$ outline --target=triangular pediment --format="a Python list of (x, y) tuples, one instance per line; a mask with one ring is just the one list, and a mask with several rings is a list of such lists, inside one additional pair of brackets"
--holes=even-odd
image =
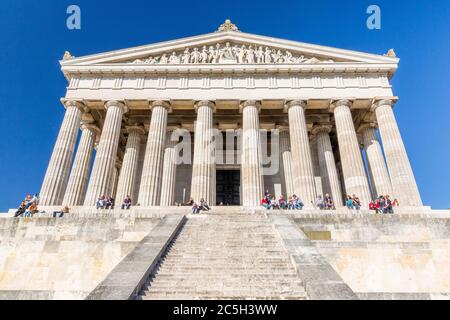
[(81, 57), (74, 58), (69, 55), (61, 62), (62, 67), (67, 66), (122, 65), (163, 65), (224, 64), (289, 64), (293, 65), (314, 64), (354, 63), (365, 64), (398, 64), (398, 58), (390, 56), (371, 54), (281, 39), (227, 30), (228, 31), (217, 32), (137, 47)]

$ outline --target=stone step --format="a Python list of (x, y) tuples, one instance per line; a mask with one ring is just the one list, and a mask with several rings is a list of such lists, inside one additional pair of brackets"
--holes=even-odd
[(264, 214), (250, 215), (239, 213), (233, 213), (221, 214), (213, 212), (212, 214), (188, 216), (188, 220), (173, 244), (172, 244), (149, 280), (149, 284), (141, 294), (141, 299), (176, 299), (180, 300), (197, 299), (307, 299), (304, 285), (278, 235)]
[(173, 288), (169, 291), (165, 289), (158, 290), (158, 289), (153, 290), (144, 292), (144, 295), (151, 295), (158, 296), (156, 295), (178, 294), (207, 295), (215, 295), (219, 296), (223, 295), (228, 296), (278, 296), (294, 294), (296, 295), (303, 294), (307, 293), (303, 290), (268, 290), (267, 288), (259, 287), (244, 289), (213, 288), (211, 289), (201, 289), (197, 290), (196, 288), (188, 287), (183, 288)]
[(255, 282), (257, 281), (247, 282), (243, 288), (242, 285), (242, 281), (201, 282), (186, 281), (182, 281), (172, 282), (173, 281), (161, 282), (158, 281), (150, 284), (149, 289), (153, 291), (157, 289), (161, 289), (163, 288), (176, 290), (183, 289), (207, 290), (211, 290), (216, 287), (233, 289), (238, 288), (249, 290), (256, 288), (265, 289), (270, 288), (270, 286), (276, 286), (276, 289), (273, 289), (273, 291), (290, 289), (288, 290), (303, 290), (303, 283), (300, 281), (295, 282), (270, 281), (263, 281)]
[(260, 295), (256, 296), (240, 295), (217, 295), (210, 293), (206, 295), (184, 294), (176, 294), (178, 293), (160, 295), (162, 294), (152, 294), (154, 293), (146, 295), (139, 297), (143, 300), (307, 300), (308, 298), (306, 294), (292, 294), (279, 296), (271, 295)]
[(241, 300), (257, 300), (261, 299), (268, 300), (306, 300), (307, 296), (306, 292), (273, 293), (271, 292), (230, 292), (210, 291), (202, 293), (189, 291), (191, 292), (150, 292), (140, 297), (145, 300), (205, 300), (216, 299), (220, 300), (224, 299)]
[[(235, 279), (246, 279), (250, 280), (255, 279), (263, 279), (269, 277), (273, 279), (298, 280), (300, 279), (295, 271), (287, 270), (281, 274), (267, 273), (262, 273), (242, 274), (232, 275), (232, 278)], [(189, 274), (187, 275), (183, 273), (173, 273), (169, 274), (157, 274), (158, 280), (175, 279), (173, 280), (182, 279), (186, 279), (186, 277), (193, 279), (201, 279), (205, 277), (205, 275), (199, 274)], [(231, 275), (227, 274), (223, 275), (219, 274), (207, 274), (208, 279), (230, 279)], [(156, 279), (156, 275), (152, 275), (152, 279)]]

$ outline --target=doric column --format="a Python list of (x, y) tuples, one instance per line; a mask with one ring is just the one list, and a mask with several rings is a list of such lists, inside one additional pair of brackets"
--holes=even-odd
[(343, 199), (339, 177), (336, 166), (336, 164), (332, 147), (329, 134), (331, 131), (331, 125), (318, 125), (313, 128), (313, 133), (317, 138), (317, 153), (321, 176), (325, 186), (327, 186), (326, 193), (330, 192), (333, 199), (336, 207), (343, 206)]
[(215, 185), (215, 155), (213, 123), (213, 114), (215, 110), (215, 104), (209, 101), (201, 101), (196, 104), (197, 120), (195, 124), (194, 139), (194, 153), (192, 177), (191, 190), (191, 197), (198, 203), (202, 197), (211, 205), (216, 204)]
[(158, 206), (160, 203), (160, 186), (162, 170), (163, 153), (164, 151), (168, 114), (170, 110), (170, 104), (165, 101), (156, 101), (151, 104), (152, 112), (145, 156), (139, 194), (139, 201), (140, 205), (145, 207), (150, 206)]
[(40, 192), (40, 205), (46, 206), (61, 205), (62, 203), (69, 176), (70, 172), (71, 163), (73, 156), (81, 119), (81, 111), (84, 107), (80, 102), (74, 101), (68, 101), (65, 103), (66, 111), (53, 151)]
[(305, 112), (306, 102), (302, 100), (294, 100), (287, 104), (286, 107), (289, 119), (290, 135), (292, 159), (294, 178), (294, 190), (297, 195), (303, 199), (305, 206), (311, 207), (316, 197), (316, 192), (309, 140), (307, 127), (306, 124)]
[(84, 203), (85, 206), (91, 206), (95, 205), (97, 198), (103, 195), (108, 196), (112, 196), (112, 179), (113, 171), (115, 166), (120, 135), (122, 119), (125, 112), (127, 112), (127, 108), (123, 103), (116, 101), (110, 101), (105, 104), (107, 111), (95, 159)]
[(123, 161), (122, 166), (120, 173), (117, 187), (116, 200), (118, 204), (124, 199), (128, 196), (132, 197), (134, 193), (135, 182), (136, 178), (138, 162), (141, 144), (141, 137), (145, 132), (144, 127), (136, 126), (130, 126), (126, 128), (128, 133), (128, 137)]
[(251, 100), (241, 105), (241, 110), (243, 114), (243, 129), (241, 161), (241, 175), (242, 187), (241, 185), (242, 201), (243, 205), (249, 207), (259, 206), (264, 193), (264, 185), (263, 180), (261, 143), (259, 117), (260, 105), (257, 101)]
[(63, 201), (63, 205), (72, 206), (81, 206), (84, 202), (91, 164), (95, 141), (100, 135), (100, 129), (96, 126), (92, 124), (84, 124), (81, 126), (82, 134), (78, 146), (65, 194)]
[(408, 157), (392, 108), (394, 103), (392, 100), (381, 100), (374, 104), (372, 109), (375, 111), (385, 153), (387, 165), (389, 170), (393, 191), (393, 198), (397, 198), (401, 206), (423, 206), (422, 201)]
[(167, 131), (166, 140), (166, 144), (164, 152), (164, 161), (162, 178), (161, 197), (161, 206), (173, 206), (175, 198), (176, 172), (177, 165), (176, 162), (177, 153), (176, 146), (178, 142), (172, 140), (172, 135), (174, 131), (173, 129)]
[(370, 191), (361, 153), (356, 133), (350, 108), (352, 107), (352, 102), (348, 100), (340, 100), (335, 102), (332, 106), (334, 113), (338, 141), (343, 173), (346, 192), (350, 195), (356, 195), (361, 201), (361, 205), (366, 208), (371, 200)]
[(294, 193), (293, 181), (292, 166), (292, 155), (290, 150), (290, 146), (289, 129), (287, 128), (280, 128), (280, 151), (282, 163), (281, 162), (284, 175), (286, 194), (287, 197), (292, 196)]
[(383, 155), (381, 146), (378, 140), (375, 123), (362, 124), (358, 130), (361, 134), (370, 172), (370, 176), (374, 187), (374, 196), (387, 195), (393, 196), (391, 181), (389, 175), (384, 157)]

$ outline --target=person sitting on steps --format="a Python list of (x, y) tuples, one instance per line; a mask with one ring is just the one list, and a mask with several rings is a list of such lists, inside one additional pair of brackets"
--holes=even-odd
[(26, 200), (23, 200), (21, 203), (21, 204), (18, 209), (15, 213), (14, 217), (18, 217), (24, 214), (26, 210)]
[(132, 201), (130, 196), (128, 194), (125, 199), (123, 201), (121, 208), (123, 210), (129, 210), (131, 206)]
[(53, 212), (53, 216), (55, 219), (58, 215), (61, 219), (66, 213), (67, 215), (70, 211), (70, 208), (67, 206), (65, 206), (61, 211), (57, 211)]
[(106, 204), (106, 197), (104, 195), (100, 196), (97, 200), (96, 205), (97, 210), (100, 209), (104, 209)]
[(194, 214), (198, 214), (200, 213), (200, 209), (199, 205), (197, 205), (191, 198), (192, 202), (192, 213)]
[(211, 210), (211, 209), (208, 204), (204, 199), (203, 197), (200, 201), (199, 211), (207, 211)]
[(31, 204), (26, 211), (24, 215), (24, 217), (31, 217), (35, 214), (39, 212), (39, 210), (38, 210), (36, 202), (32, 202)]

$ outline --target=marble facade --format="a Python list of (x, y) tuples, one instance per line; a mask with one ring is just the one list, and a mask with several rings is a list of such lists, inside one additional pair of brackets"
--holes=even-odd
[[(66, 112), (41, 189), (40, 206), (94, 206), (97, 198), (102, 195), (115, 197), (118, 203), (128, 194), (141, 207), (170, 206), (185, 202), (191, 197), (198, 201), (203, 198), (213, 205), (217, 204), (218, 183), (216, 177), (217, 170), (240, 171), (240, 206), (257, 207), (264, 192), (288, 195), (296, 192), (308, 206), (318, 195), (331, 194), (340, 207), (346, 194), (357, 195), (365, 206), (377, 194), (389, 194), (405, 207), (421, 207), (422, 203), (415, 179), (393, 110), (396, 100), (390, 81), (396, 72), (399, 61), (391, 49), (387, 55), (370, 54), (296, 42), (240, 32), (231, 22), (226, 21), (217, 32), (144, 46), (76, 58), (66, 53), (60, 66), (69, 84), (63, 102)], [(232, 150), (217, 145), (228, 133), (238, 136), (231, 144)], [(265, 155), (270, 155), (271, 163), (265, 163)], [(76, 142), (80, 131), (81, 137), (76, 149)], [(178, 164), (177, 157), (187, 161)]]

